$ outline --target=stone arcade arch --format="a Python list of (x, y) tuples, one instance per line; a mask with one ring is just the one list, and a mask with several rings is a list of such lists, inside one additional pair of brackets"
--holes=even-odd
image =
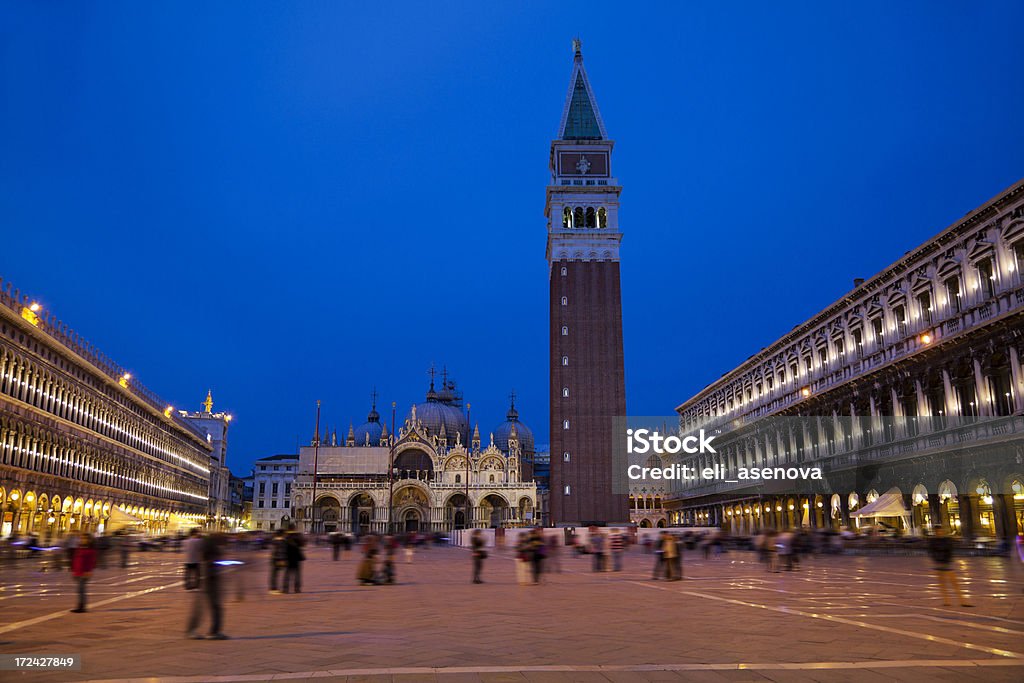
[(508, 501), (504, 498), (496, 493), (492, 493), (485, 496), (480, 502), (480, 509), (481, 519), (486, 526), (494, 528), (503, 526), (504, 521), (508, 520), (508, 515), (510, 507)]
[(469, 511), (468, 505), (468, 501), (464, 493), (455, 493), (448, 498), (445, 504), (445, 511), (446, 521), (451, 524), (453, 529), (460, 530), (466, 528), (467, 515)]
[(341, 530), (343, 523), (343, 518), (340, 500), (330, 495), (325, 495), (318, 498), (316, 505), (317, 506), (316, 519), (318, 523), (318, 529), (325, 533), (329, 533)]
[(360, 536), (370, 533), (374, 515), (374, 502), (372, 496), (366, 492), (360, 492), (353, 495), (350, 499), (348, 504), (350, 515), (350, 531), (355, 534)]

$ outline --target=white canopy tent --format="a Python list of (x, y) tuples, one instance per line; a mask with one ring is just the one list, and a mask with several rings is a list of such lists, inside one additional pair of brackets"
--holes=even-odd
[(171, 513), (168, 522), (167, 530), (171, 532), (177, 532), (188, 531), (195, 527), (201, 526), (201, 524), (189, 518), (179, 515), (175, 513)]
[(105, 531), (108, 533), (114, 531), (125, 528), (135, 529), (144, 522), (142, 520), (124, 511), (118, 505), (111, 508)]
[(899, 517), (903, 522), (904, 528), (909, 529), (911, 512), (904, 506), (903, 495), (899, 488), (894, 487), (878, 497), (875, 501), (858, 510), (849, 513), (851, 518), (872, 518)]

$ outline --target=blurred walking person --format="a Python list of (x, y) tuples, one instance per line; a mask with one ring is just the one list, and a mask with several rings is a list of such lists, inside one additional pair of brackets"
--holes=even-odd
[(198, 588), (200, 583), (200, 567), (202, 548), (202, 540), (196, 528), (194, 528), (189, 532), (189, 536), (184, 545), (185, 562), (184, 563), (184, 586), (186, 590), (194, 590)]
[(365, 541), (363, 556), (362, 560), (357, 571), (357, 578), (362, 585), (373, 585), (377, 583), (376, 568), (375, 568), (377, 549), (377, 541), (375, 536), (368, 536)]
[(414, 532), (407, 535), (404, 546), (405, 564), (412, 564), (415, 550), (415, 546), (417, 538), (417, 534)]
[(530, 533), (520, 533), (517, 539), (516, 549), (515, 568), (516, 577), (518, 585), (524, 585), (528, 583), (528, 565), (530, 558)]
[(609, 542), (610, 552), (612, 560), (612, 571), (618, 572), (622, 570), (622, 558), (625, 547), (625, 539), (623, 534), (617, 530), (612, 532)]
[(334, 531), (329, 534), (330, 543), (332, 547), (332, 561), (338, 561), (343, 542), (340, 532)]
[(301, 564), (306, 558), (303, 549), (305, 542), (301, 534), (293, 526), (284, 537), (285, 557), (285, 571), (283, 585), (283, 593), (288, 594), (290, 585), (296, 594), (301, 592)]
[(382, 570), (382, 581), (386, 584), (395, 584), (395, 555), (399, 541), (394, 536), (386, 536), (384, 540), (384, 557)]
[(959, 600), (961, 607), (973, 607), (968, 602), (960, 585), (953, 566), (953, 539), (947, 535), (943, 526), (939, 525), (935, 527), (933, 536), (929, 539), (928, 548), (928, 553), (933, 562), (943, 600), (944, 606), (951, 606), (949, 592), (950, 586), (954, 590)]
[(592, 567), (594, 572), (601, 572), (605, 570), (605, 539), (600, 530), (595, 529), (590, 540), (591, 553), (593, 554), (593, 563)]
[(539, 584), (546, 552), (546, 548), (543, 535), (540, 527), (536, 527), (530, 534), (529, 551), (529, 558), (532, 565), (532, 578), (534, 584)]
[(661, 541), (661, 546), (663, 562), (665, 567), (665, 577), (667, 581), (681, 580), (681, 576), (675, 575), (679, 570), (679, 549), (675, 537), (667, 532), (662, 532)]
[(785, 530), (777, 536), (775, 543), (779, 564), (789, 571), (793, 570), (794, 535), (791, 531)]
[(97, 557), (90, 534), (83, 533), (75, 547), (70, 562), (70, 567), (73, 577), (78, 585), (78, 603), (76, 608), (70, 611), (74, 613), (86, 613), (86, 586), (96, 565)]
[(130, 549), (131, 537), (123, 534), (119, 539), (118, 545), (120, 554), (120, 563), (121, 568), (127, 568), (129, 563)]
[(80, 539), (80, 535), (76, 533), (69, 533), (65, 538), (63, 543), (66, 560), (66, 566), (70, 569), (74, 554), (75, 551), (79, 544)]
[(665, 570), (664, 567), (664, 551), (662, 545), (665, 532), (662, 532), (659, 538), (655, 541), (650, 543), (655, 557), (655, 562), (652, 574), (652, 580), (658, 580)]
[[(224, 640), (229, 638), (222, 631), (223, 610), (222, 605), (222, 581), (220, 564), (224, 539), (219, 533), (211, 533), (202, 539), (201, 554), (201, 591), (196, 592), (186, 631), (186, 637), (192, 639)], [(210, 629), (207, 638), (196, 632), (203, 619), (203, 612), (210, 611)]]
[(270, 581), (270, 592), (275, 594), (280, 593), (278, 586), (278, 580), (279, 574), (283, 573), (287, 565), (287, 551), (286, 551), (284, 534), (282, 530), (278, 530), (275, 534), (271, 541), (271, 555), (270, 562), (271, 566)]
[(483, 583), (481, 577), (484, 561), (487, 557), (487, 553), (485, 549), (486, 544), (481, 531), (477, 529), (473, 531), (471, 538), (471, 546), (473, 562), (473, 583), (478, 584)]
[(562, 549), (559, 543), (558, 535), (550, 535), (546, 540), (547, 557), (546, 562), (547, 570), (550, 574), (552, 572), (561, 573), (561, 559)]

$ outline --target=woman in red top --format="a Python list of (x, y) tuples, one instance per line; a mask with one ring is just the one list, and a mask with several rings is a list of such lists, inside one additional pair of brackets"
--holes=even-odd
[(72, 555), (71, 568), (72, 575), (78, 583), (78, 607), (70, 612), (79, 613), (86, 612), (86, 585), (96, 565), (97, 558), (92, 537), (88, 533), (83, 533), (79, 544)]

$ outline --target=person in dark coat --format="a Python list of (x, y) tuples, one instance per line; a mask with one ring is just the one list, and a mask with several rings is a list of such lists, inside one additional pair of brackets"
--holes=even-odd
[(224, 539), (220, 533), (211, 533), (204, 538), (201, 556), (201, 591), (196, 592), (186, 632), (186, 636), (192, 639), (204, 639), (202, 635), (197, 634), (196, 630), (202, 621), (204, 604), (208, 607), (211, 615), (210, 634), (205, 639), (224, 640), (229, 638), (222, 631), (223, 612), (222, 605), (222, 579), (220, 575), (222, 569), (220, 564)]
[(473, 562), (473, 583), (478, 584), (483, 582), (481, 578), (483, 563), (487, 556), (485, 548), (486, 544), (481, 530), (477, 529), (473, 531), (471, 538), (471, 547)]
[(78, 606), (70, 612), (79, 613), (86, 613), (86, 586), (96, 566), (97, 555), (93, 545), (92, 537), (88, 534), (83, 533), (78, 544), (74, 549), (71, 559), (71, 569), (72, 575), (78, 585)]
[(303, 549), (305, 542), (301, 534), (293, 528), (285, 536), (284, 542), (286, 567), (284, 579), (283, 592), (288, 594), (290, 584), (296, 594), (301, 592), (301, 563), (306, 559)]
[(928, 543), (928, 554), (933, 562), (945, 607), (951, 605), (949, 593), (950, 587), (954, 590), (962, 607), (971, 607), (959, 583), (953, 565), (953, 554), (954, 548), (953, 539), (948, 536), (943, 526), (936, 526), (933, 534)]
[(377, 541), (376, 537), (371, 535), (367, 537), (364, 543), (363, 559), (361, 561), (357, 571), (357, 578), (362, 585), (373, 585), (377, 583), (376, 563), (377, 549)]

